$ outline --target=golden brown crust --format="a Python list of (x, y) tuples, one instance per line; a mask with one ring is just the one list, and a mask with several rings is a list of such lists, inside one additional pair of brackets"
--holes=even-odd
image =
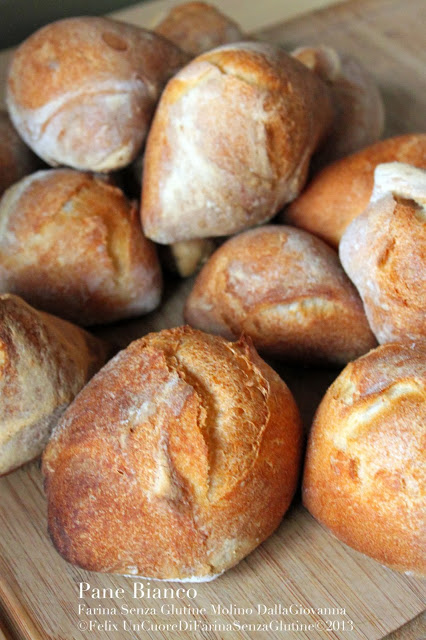
[(36, 170), (41, 164), (41, 163), (22, 140), (17, 133), (5, 112), (0, 112), (0, 197), (6, 189), (26, 175)]
[(264, 540), (278, 525), (291, 500), (297, 482), (301, 444), (300, 418), (292, 396), (285, 384), (258, 356), (249, 342), (228, 343), (223, 339), (184, 327), (149, 335), (133, 343), (113, 359), (86, 387), (64, 416), (54, 433), (43, 459), (50, 534), (58, 550), (69, 561), (90, 570), (140, 575), (163, 579), (209, 578), (232, 566)]
[(0, 205), (0, 292), (16, 293), (37, 307), (82, 324), (105, 323), (152, 310), (159, 302), (161, 290), (161, 276), (154, 245), (143, 236), (135, 207), (125, 197), (121, 190), (92, 175), (65, 169), (41, 171), (25, 178), (6, 192)]
[(142, 209), (142, 219), (146, 235), (159, 242), (167, 244), (182, 240), (227, 235), (269, 220), (283, 204), (297, 196), (305, 181), (311, 155), (331, 124), (332, 112), (328, 89), (320, 79), (303, 65), (272, 45), (248, 43), (221, 47), (196, 58), (169, 82), (162, 96), (148, 137), (144, 163)]
[(76, 326), (48, 314), (37, 311), (17, 296), (6, 294), (0, 296), (0, 475), (5, 474), (40, 455), (57, 420), (68, 405), (84, 385), (105, 362), (111, 349), (104, 342)]
[(238, 336), (243, 332), (251, 337), (256, 347), (263, 352), (292, 361), (343, 364), (361, 355), (377, 344), (368, 325), (360, 298), (341, 267), (336, 253), (316, 237), (295, 228), (270, 225), (246, 232), (229, 240), (213, 254), (199, 275), (185, 306), (185, 320), (192, 326), (230, 338)]
[(129, 164), (136, 156), (144, 140), (159, 94), (170, 76), (188, 60), (188, 56), (162, 37), (134, 26), (99, 17), (81, 17), (57, 21), (40, 29), (21, 44), (14, 54), (9, 72), (7, 98), (10, 115), (21, 136), (34, 151), (50, 164), (99, 171), (113, 170)]
[(283, 220), (290, 224), (307, 230), (323, 239), (332, 246), (337, 247), (345, 229), (356, 216), (363, 212), (368, 204), (374, 184), (374, 169), (378, 164), (396, 161), (407, 163), (417, 167), (426, 168), (426, 134), (408, 134), (379, 142), (355, 154), (336, 162), (322, 170), (309, 184), (306, 190), (283, 212)]
[(165, 18), (155, 27), (154, 31), (163, 36), (188, 53), (195, 56), (223, 44), (238, 42), (244, 39), (244, 35), (237, 24), (219, 11), (216, 7), (203, 2), (188, 2), (172, 8)]
[(389, 163), (377, 166), (375, 173), (375, 184), (371, 201), (366, 210), (347, 227), (340, 243), (339, 252), (343, 266), (360, 293), (370, 325), (379, 343), (426, 340), (426, 171), (400, 163)]
[(316, 169), (332, 161), (348, 155), (376, 142), (382, 134), (384, 125), (384, 107), (382, 99), (374, 80), (370, 74), (357, 59), (324, 46), (317, 47), (300, 47), (291, 54), (319, 75), (329, 86), (335, 108), (335, 116), (332, 128), (324, 144), (319, 151), (315, 164)]
[(329, 528), (336, 537), (357, 550), (394, 569), (422, 574), (426, 573), (426, 557), (424, 541), (424, 465), (426, 409), (426, 353), (423, 346), (390, 344), (380, 347), (347, 366), (328, 391), (317, 412), (311, 432), (305, 467), (303, 492), (305, 505), (316, 519)]

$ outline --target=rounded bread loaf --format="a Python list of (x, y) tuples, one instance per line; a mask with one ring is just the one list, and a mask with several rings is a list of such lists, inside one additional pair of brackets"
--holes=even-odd
[(375, 171), (375, 182), (370, 204), (362, 214), (353, 220), (344, 233), (339, 246), (340, 258), (344, 268), (360, 293), (370, 325), (379, 343), (426, 340), (426, 170), (399, 163), (386, 163), (378, 166)]
[(297, 484), (302, 440), (300, 419), (296, 405), (288, 388), (275, 372), (261, 360), (249, 341), (243, 339), (235, 343), (185, 327), (151, 334), (134, 342), (106, 365), (85, 388), (65, 414), (53, 435), (43, 457), (43, 469), (48, 505), (49, 531), (55, 546), (65, 559), (86, 569), (172, 580), (209, 580), (236, 564), (275, 530), (290, 503)]
[(40, 455), (54, 426), (67, 406), (91, 377), (106, 361), (110, 351), (107, 344), (78, 327), (59, 318), (36, 310), (17, 296), (6, 294), (0, 296), (0, 475), (7, 473)]
[(426, 551), (424, 535), (426, 422), (426, 353), (424, 346), (394, 343), (381, 346), (348, 365), (328, 390), (317, 412), (309, 439), (303, 482), (303, 499), (305, 505), (314, 517), (338, 538), (355, 549), (396, 570), (422, 574), (426, 574)]
[(315, 159), (315, 167), (326, 164), (355, 152), (376, 142), (383, 133), (384, 123), (384, 105), (379, 91), (373, 77), (358, 59), (325, 46), (316, 47), (301, 47), (295, 50), (291, 54), (319, 75), (326, 82), (330, 89), (335, 110), (335, 116), (331, 130)]
[(340, 265), (337, 254), (322, 241), (306, 232), (290, 227), (269, 225), (253, 230), (247, 231), (230, 239), (217, 250), (202, 269), (186, 302), (184, 314), (186, 321), (193, 326), (228, 338), (237, 337), (242, 333), (249, 336), (260, 351), (286, 360), (327, 364), (345, 364), (377, 345), (369, 326), (359, 296)]
[(161, 293), (161, 273), (155, 249), (152, 243), (144, 237), (135, 205), (128, 201), (121, 190), (92, 175), (68, 169), (52, 169), (32, 174), (8, 189), (0, 202), (0, 291), (18, 294), (36, 307), (81, 324), (105, 323), (150, 311), (158, 305)]
[(127, 165), (135, 158), (143, 143), (160, 93), (169, 78), (188, 60), (188, 56), (170, 42), (160, 36), (140, 28), (101, 17), (80, 17), (61, 20), (41, 28), (21, 44), (14, 53), (8, 75), (7, 96), (8, 109), (15, 126), (26, 143), (51, 166), (64, 165), (83, 170), (110, 171)]
[(277, 47), (261, 43), (240, 43), (217, 48), (196, 58), (173, 77), (162, 94), (147, 141), (144, 162), (141, 215), (146, 235), (157, 242), (167, 244), (190, 239), (228, 235), (267, 221), (286, 203), (297, 196), (305, 182), (311, 156), (331, 124), (333, 113), (328, 88), (315, 74)]
[(163, 36), (188, 53), (195, 56), (224, 44), (245, 40), (244, 35), (237, 24), (213, 6), (203, 2), (187, 2), (171, 8), (169, 12), (153, 30)]
[(374, 186), (374, 171), (377, 165), (396, 161), (426, 169), (426, 134), (408, 134), (381, 141), (354, 154), (331, 164), (314, 177), (305, 190), (283, 213), (281, 219), (285, 222), (311, 232), (337, 248), (344, 231), (348, 224), (367, 207)]

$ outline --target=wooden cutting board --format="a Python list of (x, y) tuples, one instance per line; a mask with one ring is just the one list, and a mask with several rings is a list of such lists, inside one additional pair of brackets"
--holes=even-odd
[[(137, 579), (90, 573), (68, 565), (55, 551), (46, 533), (46, 506), (38, 463), (33, 463), (0, 480), (0, 611), (6, 622), (0, 629), (0, 637), (36, 640), (59, 640), (149, 638), (264, 639), (285, 638), (371, 640), (381, 639), (423, 611), (426, 593), (423, 582), (413, 577), (396, 573), (353, 551), (335, 539), (304, 510), (297, 499), (276, 533), (245, 560), (214, 582), (190, 585), (140, 581), (144, 586), (145, 598), (134, 597), (133, 589)], [(263, 30), (258, 37), (289, 47), (310, 42), (322, 42), (358, 56), (376, 77), (386, 101), (387, 135), (424, 129), (426, 106), (424, 27), (426, 20), (426, 3), (421, 0), (353, 0)], [(124, 345), (147, 332), (182, 323), (182, 304), (192, 282), (170, 282), (161, 310), (144, 318), (104, 329), (101, 333), (117, 339)], [(324, 390), (337, 375), (336, 371), (295, 370), (280, 366), (279, 370), (294, 392), (302, 410), (307, 427)], [(123, 597), (79, 597), (79, 584), (88, 582), (92, 589), (122, 589)], [(142, 5), (126, 12), (125, 19), (143, 25), (144, 10)], [(405, 637), (418, 640), (425, 637), (418, 622)], [(191, 610), (180, 614), (172, 607), (187, 607)], [(156, 599), (154, 588), (168, 591)], [(271, 625), (267, 631), (256, 628), (260, 624)], [(129, 607), (140, 609), (127, 614)]]

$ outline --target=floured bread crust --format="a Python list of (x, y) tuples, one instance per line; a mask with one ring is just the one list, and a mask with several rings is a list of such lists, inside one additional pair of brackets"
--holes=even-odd
[(161, 291), (161, 274), (154, 245), (143, 236), (135, 206), (127, 200), (121, 190), (92, 175), (66, 169), (35, 172), (6, 191), (0, 205), (0, 292), (16, 293), (37, 307), (84, 325), (104, 323), (150, 311), (159, 303)]
[(90, 378), (106, 362), (109, 351), (107, 345), (78, 327), (51, 315), (37, 311), (17, 296), (6, 294), (0, 296), (0, 475), (5, 474), (40, 455), (54, 426), (67, 406)]
[(317, 47), (300, 47), (291, 54), (320, 76), (329, 86), (335, 108), (335, 116), (332, 129), (320, 151), (319, 156), (316, 160), (316, 166), (325, 164), (348, 155), (376, 142), (382, 134), (384, 126), (384, 105), (379, 91), (373, 78), (360, 61), (346, 54), (340, 53), (329, 47), (321, 46)]
[(240, 43), (219, 48), (197, 57), (171, 80), (163, 93), (148, 137), (144, 162), (142, 201), (142, 222), (147, 236), (162, 244), (191, 239), (228, 235), (268, 221), (285, 203), (297, 197), (305, 182), (311, 156), (331, 125), (333, 112), (328, 89), (320, 79), (303, 65), (272, 44)]
[(154, 31), (171, 41), (183, 50), (192, 55), (196, 56), (221, 45), (240, 41), (244, 39), (244, 35), (237, 24), (219, 11), (216, 7), (203, 2), (187, 2), (172, 8), (156, 27)]
[(380, 347), (347, 366), (328, 391), (317, 412), (309, 440), (303, 483), (304, 504), (316, 519), (331, 530), (338, 538), (355, 549), (394, 569), (421, 575), (426, 573), (426, 550), (424, 534), (425, 477), (426, 373), (426, 352), (423, 345), (389, 344)]
[(184, 327), (149, 335), (134, 342), (111, 361), (86, 387), (63, 417), (50, 442), (43, 459), (50, 534), (57, 549), (69, 561), (89, 570), (137, 575), (163, 579), (209, 579), (234, 565), (259, 544), (277, 527), (292, 498), (298, 478), (301, 448), (301, 423), (293, 397), (279, 376), (260, 359), (250, 343), (244, 340), (234, 343)]
[(284, 212), (282, 217), (283, 221), (311, 232), (337, 248), (344, 231), (351, 221), (367, 207), (372, 193), (374, 182), (374, 170), (378, 164), (397, 161), (426, 169), (426, 134), (410, 134), (381, 141), (354, 154), (331, 164), (314, 177), (305, 190)]
[(199, 275), (185, 306), (185, 319), (192, 326), (230, 338), (238, 336), (243, 332), (251, 337), (257, 349), (274, 356), (304, 363), (343, 364), (363, 354), (377, 344), (368, 324), (360, 298), (341, 267), (336, 253), (316, 237), (292, 227), (270, 225), (246, 232), (227, 241), (209, 260)]
[(14, 54), (8, 76), (7, 103), (12, 120), (23, 139), (38, 155), (51, 165), (65, 165), (79, 169), (97, 171), (110, 171), (127, 165), (135, 158), (145, 138), (156, 103), (167, 80), (188, 60), (188, 56), (162, 37), (140, 28), (99, 17), (78, 17), (58, 21), (41, 28), (20, 45)]
[(341, 240), (339, 251), (343, 266), (360, 293), (371, 328), (380, 343), (426, 340), (426, 171), (400, 163), (390, 163), (377, 166), (375, 173), (375, 185), (369, 207), (348, 226)]

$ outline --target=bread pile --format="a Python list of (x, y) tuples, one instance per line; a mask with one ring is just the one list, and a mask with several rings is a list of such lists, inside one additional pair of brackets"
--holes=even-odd
[[(0, 472), (7, 472), (39, 454), (56, 423), (43, 457), (50, 535), (64, 558), (86, 569), (176, 580), (210, 580), (237, 563), (275, 530), (295, 494), (302, 461), (301, 422), (294, 398), (279, 376), (257, 353), (300, 366), (334, 367), (348, 365), (322, 401), (310, 435), (304, 481), (304, 501), (310, 512), (347, 544), (398, 570), (425, 571), (419, 539), (420, 485), (417, 470), (424, 419), (426, 135), (412, 134), (377, 142), (384, 125), (384, 107), (374, 80), (358, 61), (328, 47), (303, 46), (289, 54), (279, 47), (249, 40), (232, 20), (199, 1), (174, 8), (152, 32), (104, 18), (70, 18), (43, 27), (17, 48), (9, 71), (7, 93), (8, 112), (21, 138), (49, 167), (26, 176), (26, 167), (15, 171), (12, 147), (0, 152), (12, 166), (0, 207), (0, 308), (0, 391), (7, 400), (0, 424)], [(105, 324), (153, 311), (161, 302), (163, 266), (187, 277), (203, 265), (185, 305), (186, 327), (168, 329), (136, 339), (89, 380), (108, 358), (108, 348), (89, 334), (46, 311), (81, 325)]]

